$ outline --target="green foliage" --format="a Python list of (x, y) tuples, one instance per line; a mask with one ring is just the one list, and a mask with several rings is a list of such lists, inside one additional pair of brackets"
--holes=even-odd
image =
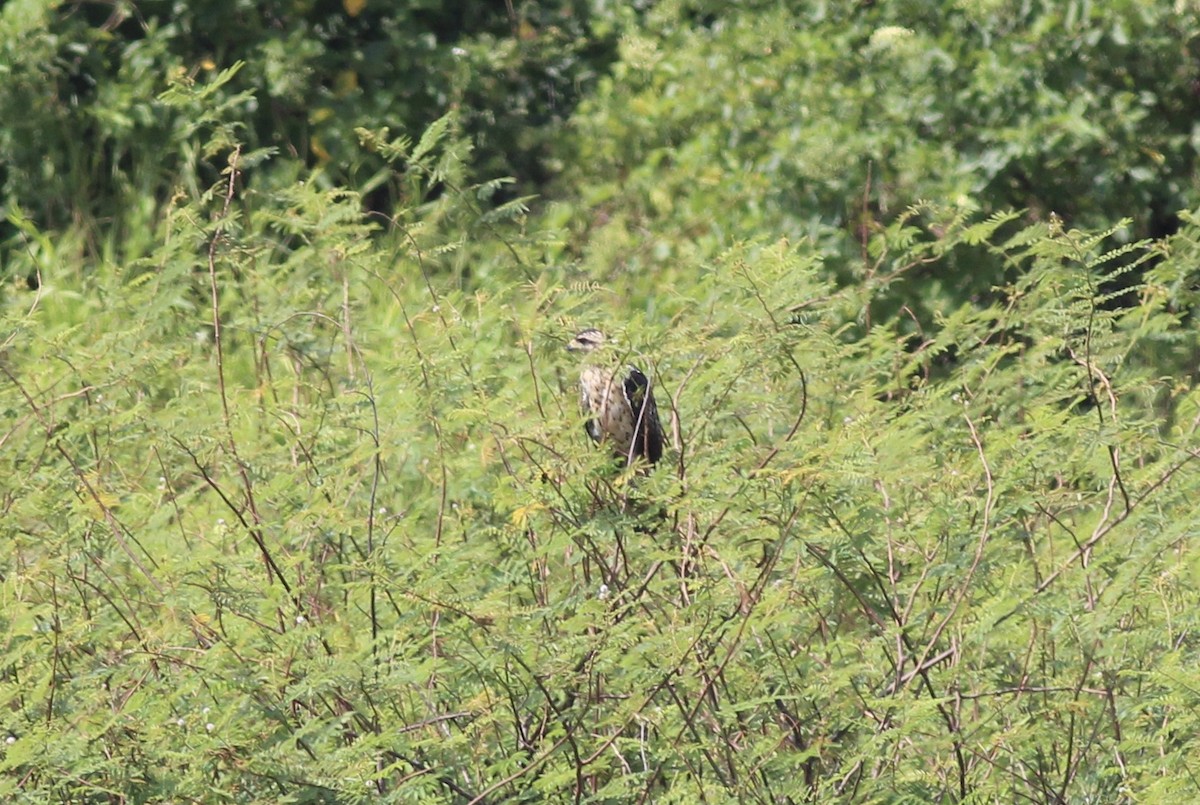
[[(1199, 344), (1174, 307), (1194, 281), (1195, 224), (1169, 242), (1104, 251), (1113, 234), (915, 208), (872, 237), (860, 282), (840, 287), (814, 242), (743, 242), (719, 255), (686, 293), (662, 295), (652, 317), (627, 316), (611, 335), (652, 372), (674, 447), (656, 472), (620, 471), (582, 436), (565, 336), (615, 308), (601, 290), (541, 276), (509, 281), (486, 261), (467, 289), (456, 261), (511, 226), (478, 206), (448, 122), (411, 141), (360, 131), (363, 146), (406, 170), (389, 181), (460, 188), (384, 221), (363, 213), (360, 196), (311, 181), (255, 183), (271, 154), (245, 152), (206, 87), (181, 84), (165, 100), (212, 111), (204, 149), (227, 166), (217, 184), (175, 199), (143, 260), (62, 274), (4, 308), (4, 505), (3, 794), (18, 799), (181, 801), (801, 801), (1194, 798), (1195, 783), (1174, 772), (1196, 755), (1193, 623), (1198, 607), (1193, 535), (1195, 391), (1154, 370), (1159, 352), (1195, 355)], [(928, 328), (872, 311), (905, 308), (923, 273), (983, 253), (1014, 275), (985, 305), (942, 305)], [(1111, 308), (1101, 286), (1154, 258), (1134, 307)], [(52, 257), (34, 248), (13, 256), (23, 272)], [(30, 243), (53, 246), (30, 221), (16, 220)], [(502, 252), (537, 250), (537, 235)]]
[[(1123, 240), (1167, 235), (1176, 228), (1175, 211), (1196, 207), (1197, 43), (1200, 39), (1200, 15), (1194, 3), (1084, 2), (1007, 4), (963, 2), (757, 4), (752, 10), (733, 11), (704, 3), (665, 3), (621, 40), (620, 59), (575, 116), (563, 196), (580, 208), (569, 218), (583, 257), (615, 276), (670, 273), (677, 264), (711, 259), (733, 241), (767, 231), (819, 240), (832, 268), (848, 280), (870, 235), (921, 200), (933, 199), (968, 212), (1025, 211), (1032, 222), (1055, 212), (1073, 225), (1102, 228), (1123, 217), (1133, 221)], [(967, 261), (942, 265), (925, 289), (929, 296), (953, 295), (953, 303), (985, 295), (1004, 280), (1004, 267), (974, 252)]]
[[(199, 153), (194, 111), (165, 101), (173, 86), (183, 82), (210, 87), (210, 110), (233, 111), (247, 149), (272, 149), (289, 157), (271, 168), (290, 176), (299, 165), (319, 168), (327, 182), (363, 191), (365, 204), (386, 213), (410, 203), (385, 182), (387, 164), (357, 146), (357, 127), (419, 132), (452, 110), (477, 151), (470, 165), (473, 176), (514, 175), (525, 190), (539, 186), (548, 176), (549, 145), (580, 94), (612, 57), (612, 23), (605, 14), (593, 18), (579, 0), (501, 5), (491, 2), (379, 4), (356, 0), (341, 2), (121, 2), (105, 5), (23, 0), (0, 9), (0, 185), (0, 204), (21, 209), (44, 229), (83, 223), (109, 259), (133, 259), (145, 251), (116, 255), (110, 251), (149, 229), (179, 184), (207, 186), (217, 179), (222, 165)], [(609, 32), (593, 34), (593, 23)]]
[[(1196, 800), (1199, 573), (1195, 536), (1200, 214), (1183, 211), (1173, 236), (1151, 241), (1147, 206), (1194, 207), (1186, 67), (1165, 57), (1191, 46), (1196, 13), (1134, 4), (811, 4), (801, 12), (698, 1), (635, 8), (516, 5), (502, 23), (416, 3), (390, 17), (369, 6), (193, 4), (166, 20), (155, 4), (79, 8), (19, 1), (1, 10), (6, 201), (5, 284), (0, 316), (0, 798), (20, 802), (1119, 802)], [(568, 337), (594, 325), (650, 377), (671, 443), (657, 468), (623, 468), (584, 436)], [(564, 168), (555, 199), (540, 208), (494, 168), (503, 154), (545, 152), (560, 123), (524, 93), (540, 80), (581, 81), (617, 37), (620, 56), (553, 147)], [(429, 75), (361, 114), (308, 117), (306, 105), (353, 103), (319, 78), (345, 62), (363, 76)], [(386, 58), (425, 41), (416, 20), (457, 32), (387, 68)], [(488, 117), (497, 94), (513, 97), (512, 117)], [(212, 67), (190, 49), (210, 35)], [(447, 87), (451, 110), (421, 102)], [(311, 160), (314, 137), (338, 166)], [(1020, 173), (1038, 185), (1007, 196)], [(101, 199), (128, 202), (105, 218)]]

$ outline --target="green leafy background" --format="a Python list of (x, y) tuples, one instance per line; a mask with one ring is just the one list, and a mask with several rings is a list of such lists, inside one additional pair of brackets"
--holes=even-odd
[[(0, 8), (0, 793), (13, 802), (1194, 802), (1200, 794), (1199, 556), (1198, 341), (1200, 8), (1193, 2), (714, 3), (480, 2), (76, 3), (14, 0)], [(671, 444), (654, 471), (620, 467), (584, 437), (568, 338), (598, 325), (650, 376)]]

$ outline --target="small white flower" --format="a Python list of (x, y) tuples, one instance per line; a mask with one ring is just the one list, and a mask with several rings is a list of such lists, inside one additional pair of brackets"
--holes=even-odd
[(307, 620), (303, 614), (301, 614), (296, 616), (295, 621), (297, 625), (303, 625), (307, 623)]
[(609, 593), (609, 587), (605, 584), (601, 584), (599, 588), (597, 596), (599, 600), (607, 600)]
[(459, 58), (463, 57), (467, 55), (467, 51), (463, 48), (459, 47), (453, 47), (451, 52), (454, 56)]
[(205, 726), (206, 731), (210, 732), (214, 730), (215, 726), (212, 722), (208, 722)]
[(16, 742), (16, 737), (12, 735), (8, 735), (5, 740), (5, 744), (11, 745)]
[(873, 50), (890, 48), (914, 36), (914, 30), (899, 26), (883, 26), (872, 33), (868, 47)]
[(186, 723), (184, 719), (181, 717), (176, 720), (176, 725), (180, 727), (184, 727)]

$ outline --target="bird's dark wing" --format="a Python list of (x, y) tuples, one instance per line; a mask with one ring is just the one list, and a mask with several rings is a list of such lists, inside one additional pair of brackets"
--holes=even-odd
[(653, 465), (661, 458), (663, 450), (663, 432), (649, 380), (643, 372), (631, 365), (623, 384), (624, 395), (634, 417), (634, 433), (632, 451), (633, 456), (643, 456)]

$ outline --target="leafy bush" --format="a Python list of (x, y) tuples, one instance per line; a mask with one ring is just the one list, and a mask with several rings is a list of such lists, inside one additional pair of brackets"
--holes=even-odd
[[(163, 74), (175, 34), (156, 34), (145, 7), (118, 6), (110, 26), (86, 18), (98, 10), (11, 3), (0, 22), (23, 29), (52, 81), (119, 69), (123, 77), (77, 108), (38, 94), (40, 76), (13, 67), (1, 103), (58, 123), (44, 133), (48, 161), (13, 162), (0, 304), (0, 795), (17, 802), (1190, 801), (1196, 797), (1197, 214), (1185, 211), (1165, 239), (1143, 240), (1145, 198), (1191, 200), (1191, 159), (1175, 118), (1162, 121), (1116, 90), (1132, 67), (1097, 67), (1120, 28), (1160, 57), (1196, 30), (1188, 8), (879, 4), (782, 13), (773, 4), (662, 3), (644, 13), (595, 8), (621, 59), (555, 148), (565, 167), (558, 197), (541, 211), (504, 180), (481, 176), (469, 119), (485, 105), (434, 119), (419, 137), (389, 133), (383, 120), (337, 119), (339, 169), (373, 165), (366, 181), (309, 168), (256, 126), (270, 99), (315, 91), (305, 66), (323, 61), (310, 36), (237, 30), (221, 47), (221, 68)], [(630, 360), (647, 369), (672, 440), (653, 472), (621, 467), (582, 434), (575, 363), (560, 347), (581, 326), (603, 326)], [(1089, 80), (1057, 85), (1099, 128), (1070, 128), (1059, 140), (1051, 105), (1015, 94), (985, 129), (968, 131), (970, 93), (1029, 86), (1047, 98), (1062, 65), (1077, 65)], [(1014, 170), (1073, 187), (1070, 152), (1105, 163), (1100, 193), (1072, 197), (1073, 209), (999, 193)], [(1149, 147), (1182, 172), (1169, 184), (1135, 172), (1143, 157), (1120, 149), (1150, 132)], [(109, 186), (114, 153), (131, 207), (88, 218)], [(96, 115), (101, 150), (69, 142), (77, 115)], [(525, 75), (448, 77), (487, 96)], [(1177, 104), (1187, 68), (1162, 59), (1163, 97)], [(468, 60), (526, 52), (481, 33)], [(236, 35), (265, 35), (259, 61), (236, 61)], [(148, 23), (137, 47), (113, 33), (136, 9)], [(6, 149), (31, 148), (36, 127), (5, 125)], [(192, 26), (250, 7), (189, 6)], [(971, 149), (1012, 141), (993, 174)], [(94, 46), (67, 45), (55, 25), (87, 27)], [(1121, 170), (1150, 195), (1118, 198)]]
[[(1190, 384), (1164, 380), (1143, 357), (1163, 351), (1196, 354), (1195, 333), (1172, 310), (1179, 285), (1190, 286), (1199, 229), (1190, 224), (1171, 242), (1100, 253), (1108, 233), (914, 210), (871, 238), (872, 269), (858, 285), (837, 288), (812, 243), (745, 243), (725, 252), (686, 294), (664, 296), (654, 317), (632, 317), (613, 333), (651, 369), (674, 438), (670, 461), (649, 475), (621, 471), (583, 438), (564, 336), (613, 308), (603, 292), (542, 277), (462, 291), (443, 269), (461, 247), (454, 236), (480, 215), (467, 188), (380, 224), (354, 194), (306, 181), (255, 190), (256, 155), (221, 139), (228, 168), (215, 187), (175, 201), (144, 260), (63, 275), (6, 305), (3, 371), (4, 576), (3, 793), (17, 800), (563, 801), (1097, 799), (1194, 796), (1194, 783), (1175, 772), (1194, 755), (1196, 563), (1192, 553), (1196, 396)], [(906, 296), (911, 272), (981, 250), (1019, 270), (989, 306), (946, 306), (916, 339), (904, 320), (867, 317), (876, 296)], [(426, 185), (464, 170), (444, 124), (416, 143), (363, 140)], [(1161, 256), (1133, 309), (1109, 311), (1096, 290), (1109, 271)], [(200, 102), (185, 85), (169, 101)]]
[(593, 19), (578, 0), (547, 4), (520, 4), (419, 2), (397, 6), (347, 2), (254, 3), (205, 0), (191, 3), (144, 2), (108, 4), (10, 2), (0, 13), (0, 114), (6, 124), (0, 135), (0, 193), (7, 208), (17, 207), (44, 230), (80, 225), (89, 230), (89, 245), (118, 260), (112, 249), (128, 246), (152, 227), (179, 184), (203, 187), (217, 180), (221, 166), (196, 153), (188, 111), (162, 103), (160, 95), (180, 80), (213, 85), (212, 103), (224, 102), (233, 111), (248, 149), (274, 149), (282, 157), (271, 167), (290, 177), (301, 166), (318, 168), (325, 182), (362, 191), (367, 205), (386, 214), (415, 201), (398, 195), (385, 162), (357, 146), (356, 128), (388, 128), (412, 136), (452, 110), (477, 151), (467, 167), (472, 177), (514, 176), (525, 193), (547, 179), (548, 145), (586, 87), (612, 58), (612, 24), (604, 14)]
[[(573, 118), (562, 196), (580, 255), (613, 278), (644, 272), (651, 277), (718, 254), (732, 242), (770, 232), (819, 240), (830, 268), (850, 282), (869, 235), (923, 199), (988, 214), (1019, 208), (1034, 222), (1056, 213), (1072, 225), (1104, 229), (1117, 219), (1131, 219), (1120, 242), (1171, 234), (1177, 225), (1175, 211), (1200, 206), (1195, 184), (1199, 19), (1193, 3), (1037, 3), (1015, 6), (966, 0), (957, 3), (767, 4), (749, 11), (730, 11), (705, 3), (665, 4), (623, 39), (619, 59)], [(942, 263), (926, 270), (926, 296), (957, 301), (983, 296), (1006, 279), (1003, 265), (974, 253), (964, 263)], [(708, 24), (697, 27), (695, 6)]]

